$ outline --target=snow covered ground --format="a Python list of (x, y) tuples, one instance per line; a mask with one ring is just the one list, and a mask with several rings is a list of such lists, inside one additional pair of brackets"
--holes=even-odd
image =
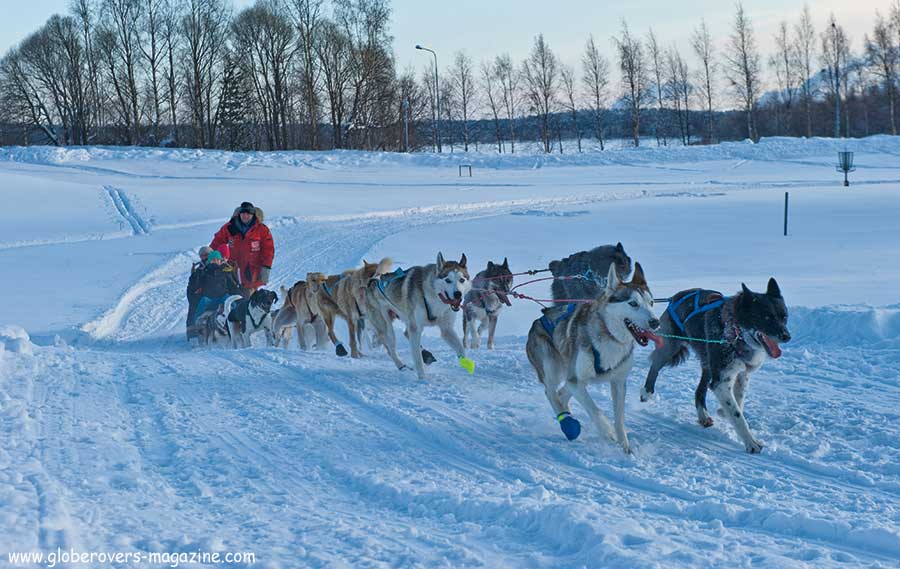
[[(0, 194), (4, 209), (0, 326), (0, 564), (8, 564), (7, 552), (254, 552), (250, 567), (709, 567), (896, 567), (900, 562), (900, 230), (900, 139), (875, 137), (857, 141), (775, 139), (710, 147), (621, 149), (577, 155), (405, 155), (351, 152), (254, 154), (144, 149), (0, 149)], [(381, 351), (357, 361), (291, 349), (192, 350), (183, 342), (184, 286), (194, 253), (243, 199), (264, 208), (277, 245), (272, 286), (289, 285), (310, 270), (333, 272), (387, 255), (403, 266), (431, 262), (439, 249), (450, 259), (465, 251), (474, 270), (507, 256), (514, 270), (538, 269), (571, 252), (619, 240), (643, 267), (656, 297), (695, 285), (735, 292), (742, 281), (759, 291), (771, 275), (778, 279), (791, 310), (792, 343), (753, 377), (746, 410), (751, 426), (766, 446), (762, 455), (748, 456), (725, 424), (702, 430), (695, 422), (692, 398), (698, 372), (694, 363), (662, 373), (655, 401), (643, 405), (636, 396), (647, 368), (643, 351), (630, 382), (626, 418), (634, 454), (628, 457), (589, 427), (574, 444), (564, 440), (524, 354), (524, 336), (538, 309), (520, 300), (501, 317), (497, 350), (475, 352), (476, 375), (465, 375), (436, 335), (425, 339), (438, 358), (425, 384), (396, 369)], [(832, 163), (843, 148), (857, 151), (851, 189), (842, 188)], [(790, 192), (790, 236), (782, 236), (784, 192)], [(538, 282), (525, 292), (545, 298), (550, 287)], [(473, 164), (473, 178), (458, 178), (460, 163)], [(597, 402), (608, 411), (608, 396), (598, 388)]]

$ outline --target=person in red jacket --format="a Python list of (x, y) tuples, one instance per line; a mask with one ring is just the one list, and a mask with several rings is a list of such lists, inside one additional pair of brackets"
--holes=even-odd
[(236, 266), (240, 285), (246, 298), (252, 295), (254, 291), (268, 283), (274, 255), (274, 242), (269, 229), (263, 222), (264, 218), (263, 211), (249, 202), (243, 202), (234, 212), (232, 218), (219, 229), (210, 244), (211, 249), (217, 249), (224, 244), (228, 246), (231, 259)]

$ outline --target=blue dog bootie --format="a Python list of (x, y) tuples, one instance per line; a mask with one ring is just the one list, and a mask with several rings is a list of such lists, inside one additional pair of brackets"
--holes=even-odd
[(579, 422), (570, 415), (569, 411), (558, 414), (557, 419), (564, 434), (569, 441), (577, 439), (581, 431), (581, 426)]
[(335, 351), (336, 355), (340, 357), (344, 357), (348, 355), (348, 353), (346, 349), (343, 345), (342, 343), (337, 343)]

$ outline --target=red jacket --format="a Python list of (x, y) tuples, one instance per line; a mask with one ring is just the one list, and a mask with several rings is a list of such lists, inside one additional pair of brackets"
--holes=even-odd
[(240, 287), (253, 289), (261, 287), (264, 283), (259, 280), (262, 267), (271, 268), (274, 257), (274, 244), (272, 236), (267, 226), (262, 222), (264, 218), (261, 208), (256, 208), (256, 212), (251, 225), (244, 235), (238, 227), (238, 214), (237, 209), (231, 220), (222, 226), (215, 235), (210, 247), (216, 250), (221, 244), (226, 244), (230, 247), (231, 258), (237, 266)]

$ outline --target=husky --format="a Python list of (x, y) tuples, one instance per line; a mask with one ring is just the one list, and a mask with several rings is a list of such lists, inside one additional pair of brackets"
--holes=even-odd
[(311, 272), (306, 274), (306, 280), (297, 281), (290, 289), (281, 288), (285, 301), (283, 306), (273, 320), (273, 329), (276, 339), (276, 345), (287, 348), (290, 342), (292, 327), (296, 327), (298, 335), (298, 341), (302, 350), (311, 349), (305, 333), (307, 326), (311, 326), (315, 333), (315, 349), (324, 349), (325, 345), (324, 337), (326, 333), (323, 321), (319, 316), (320, 312), (318, 298), (320, 290), (327, 277), (324, 273), (316, 272)]
[(369, 263), (363, 259), (363, 266), (357, 269), (344, 271), (332, 291), (332, 296), (339, 309), (338, 313), (345, 318), (348, 328), (352, 358), (361, 358), (362, 354), (359, 348), (362, 333), (365, 328), (365, 319), (367, 314), (365, 298), (368, 282), (374, 278), (378, 278), (387, 272), (392, 266), (392, 261), (386, 257), (377, 263)]
[[(609, 265), (605, 287), (594, 302), (556, 306), (544, 310), (544, 315), (533, 323), (528, 335), (526, 352), (564, 433), (569, 440), (574, 440), (580, 433), (580, 423), (571, 416), (569, 401), (574, 396), (586, 411), (600, 432), (622, 446), (626, 453), (631, 453), (624, 422), (626, 380), (633, 364), (634, 344), (645, 346), (652, 340), (659, 348), (663, 340), (651, 331), (659, 328), (659, 322), (652, 310), (653, 300), (640, 264), (636, 262), (634, 274), (630, 282), (622, 283), (615, 265)], [(609, 382), (614, 411), (615, 431), (586, 390), (591, 383)]]
[(790, 341), (791, 336), (787, 328), (788, 313), (779, 286), (774, 278), (769, 279), (766, 293), (754, 293), (744, 284), (736, 295), (726, 298), (716, 291), (693, 289), (682, 291), (673, 296), (667, 309), (661, 319), (661, 329), (666, 334), (688, 337), (693, 340), (672, 339), (651, 354), (651, 366), (641, 393), (641, 401), (647, 401), (653, 396), (659, 371), (666, 366), (675, 366), (686, 361), (690, 347), (700, 361), (701, 377), (695, 392), (695, 405), (701, 427), (710, 427), (714, 423), (706, 408), (706, 390), (713, 390), (720, 404), (719, 414), (729, 421), (749, 453), (760, 453), (764, 445), (751, 434), (744, 411), (744, 399), (748, 387), (750, 374), (756, 370), (769, 358), (779, 358), (783, 352), (778, 344)]
[(479, 349), (482, 335), (486, 327), (488, 332), (487, 346), (489, 350), (494, 348), (494, 336), (499, 315), (504, 305), (511, 306), (508, 296), (513, 282), (513, 277), (506, 257), (501, 265), (489, 261), (486, 269), (478, 273), (473, 280), (474, 288), (467, 293), (464, 300), (463, 325), (463, 340), (465, 347)]
[(205, 311), (198, 316), (193, 328), (199, 345), (206, 346), (226, 341), (230, 338), (226, 319), (225, 315), (222, 311), (222, 304)]
[(257, 289), (248, 300), (239, 295), (234, 295), (227, 298), (224, 304), (224, 312), (227, 316), (228, 331), (234, 348), (251, 346), (251, 336), (259, 332), (265, 332), (268, 346), (275, 346), (275, 341), (271, 313), (272, 307), (278, 298), (275, 292), (264, 289)]
[(632, 272), (632, 260), (626, 253), (621, 242), (614, 245), (602, 245), (588, 251), (582, 251), (571, 255), (561, 260), (553, 261), (548, 265), (553, 277), (562, 277), (581, 276), (586, 278), (562, 279), (554, 280), (551, 286), (552, 296), (558, 306), (567, 304), (567, 299), (595, 299), (601, 294), (606, 286), (606, 275), (611, 264), (616, 266), (618, 278), (622, 281)]
[(456, 313), (460, 311), (463, 299), (472, 286), (466, 265), (467, 259), (464, 253), (459, 262), (445, 261), (442, 254), (438, 253), (435, 264), (412, 267), (405, 271), (401, 270), (370, 280), (367, 295), (375, 309), (369, 316), (378, 338), (399, 370), (408, 368), (397, 355), (395, 334), (391, 320), (398, 317), (406, 326), (406, 335), (410, 343), (415, 371), (420, 379), (425, 379), (425, 365), (421, 343), (421, 336), (426, 326), (436, 326), (440, 328), (442, 338), (454, 350), (462, 365), (471, 373), (474, 369), (471, 361), (466, 359), (465, 348), (454, 327)]

